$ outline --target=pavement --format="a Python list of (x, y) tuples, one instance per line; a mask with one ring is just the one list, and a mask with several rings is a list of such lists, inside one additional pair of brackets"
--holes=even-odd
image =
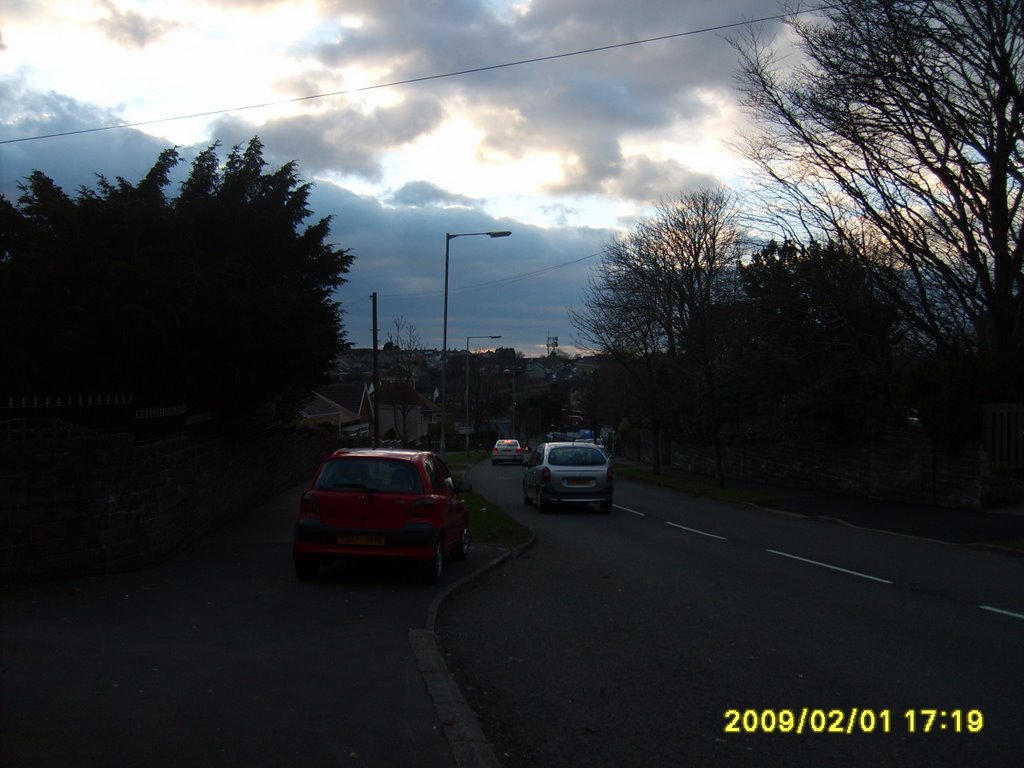
[[(804, 516), (829, 522), (1002, 552), (1024, 556), (1024, 501), (986, 510), (959, 509), (853, 496), (824, 491), (786, 488), (750, 483), (730, 483), (730, 487), (757, 491), (772, 502), (759, 506), (767, 512)], [(501, 768), (501, 764), (484, 734), (475, 714), (454, 682), (438, 646), (435, 631), (436, 615), (443, 601), (456, 590), (475, 580), (534, 543), (533, 539), (515, 551), (490, 547), (482, 567), (452, 584), (435, 598), (429, 609), (425, 628), (410, 630), (410, 643), (459, 768)]]
[(418, 667), (437, 710), (439, 720), (459, 768), (501, 768), (501, 764), (483, 731), (475, 714), (456, 684), (437, 643), (436, 618), (441, 605), (450, 594), (497, 567), (508, 558), (514, 556), (534, 543), (533, 537), (527, 543), (513, 550), (486, 546), (475, 546), (473, 551), (485, 550), (484, 564), (475, 571), (454, 582), (436, 596), (428, 609), (425, 625), (422, 629), (410, 629), (409, 641), (416, 658)]

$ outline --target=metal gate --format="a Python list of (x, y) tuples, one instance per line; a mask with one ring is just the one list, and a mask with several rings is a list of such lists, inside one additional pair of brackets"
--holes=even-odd
[(1017, 475), (1024, 473), (1024, 403), (1009, 403), (1007, 404), (989, 404), (984, 406), (984, 445), (992, 471), (1000, 474)]

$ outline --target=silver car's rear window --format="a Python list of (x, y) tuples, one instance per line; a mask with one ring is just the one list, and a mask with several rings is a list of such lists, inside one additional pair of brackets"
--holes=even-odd
[(607, 464), (606, 456), (598, 449), (584, 447), (555, 447), (549, 451), (548, 464), (552, 466), (603, 466)]

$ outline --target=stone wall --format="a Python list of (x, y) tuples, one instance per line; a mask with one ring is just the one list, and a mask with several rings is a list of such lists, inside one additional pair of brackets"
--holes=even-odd
[[(848, 494), (951, 507), (980, 508), (985, 497), (983, 453), (979, 444), (971, 444), (956, 452), (939, 449), (921, 432), (895, 432), (882, 435), (868, 442), (846, 445), (810, 442), (727, 446), (724, 450), (724, 473), (727, 479), (765, 483), (781, 487), (816, 489)], [(680, 470), (714, 476), (713, 454), (708, 447), (674, 445), (670, 464)]]
[(254, 505), (310, 476), (331, 446), (321, 431), (300, 429), (261, 433), (239, 438), (221, 437), (197, 441), (185, 436), (137, 446), (130, 435), (100, 436), (0, 443), (0, 580), (9, 580), (129, 569), (152, 565)]

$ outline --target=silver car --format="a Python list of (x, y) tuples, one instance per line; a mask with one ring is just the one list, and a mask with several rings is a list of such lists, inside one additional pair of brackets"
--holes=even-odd
[(492, 450), (491, 461), (492, 465), (496, 465), (500, 462), (508, 462), (518, 464), (522, 463), (523, 452), (520, 444), (518, 440), (510, 439), (499, 439), (495, 444)]
[(523, 500), (528, 506), (536, 503), (540, 512), (547, 512), (558, 506), (598, 504), (602, 512), (610, 512), (613, 504), (613, 472), (611, 462), (605, 453), (593, 443), (577, 442), (552, 442), (540, 444), (536, 447), (525, 465), (522, 481)]

